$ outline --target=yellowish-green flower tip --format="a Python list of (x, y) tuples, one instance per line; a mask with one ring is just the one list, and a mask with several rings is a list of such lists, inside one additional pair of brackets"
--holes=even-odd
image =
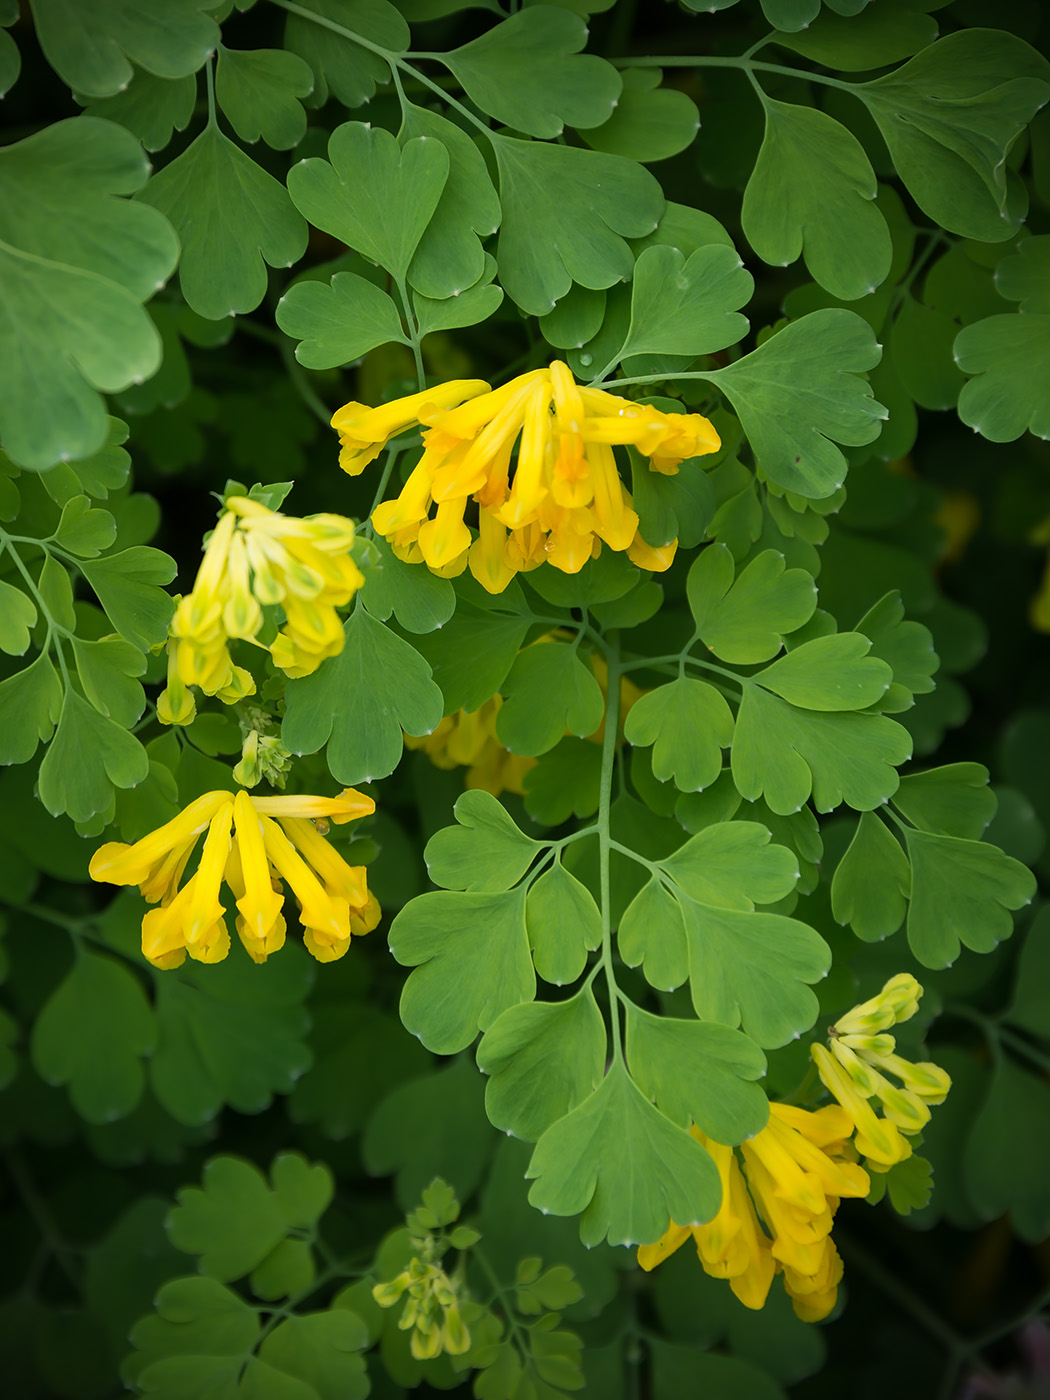
[(876, 996), (854, 1007), (837, 1021), (834, 1032), (839, 1035), (858, 1034), (869, 1034), (886, 1030), (893, 1025), (908, 1020), (916, 1013), (923, 989), (915, 977), (905, 972), (890, 978)]
[[(667, 413), (602, 390), (577, 385), (567, 365), (557, 360), (547, 367), (527, 372), (494, 391), (481, 381), (458, 381), (372, 409), (354, 402), (343, 407), (331, 419), (343, 445), (339, 464), (353, 475), (362, 470), (393, 434), (413, 425), (423, 426), (424, 453), (398, 497), (375, 508), (371, 523), (406, 562), (424, 562), (439, 575), (454, 576), (467, 568), (489, 593), (500, 593), (517, 572), (531, 570), (546, 561), (565, 572), (576, 573), (604, 547), (626, 553), (639, 567), (662, 572), (672, 563), (678, 541), (647, 542), (640, 533), (638, 516), (618, 473), (613, 447), (632, 445), (658, 473), (675, 474), (683, 460), (718, 451), (721, 439), (709, 421), (698, 414)], [(478, 532), (474, 538), (463, 517), (469, 501), (478, 504)]]
[[(320, 961), (331, 961), (347, 952), (352, 935), (360, 936), (375, 927), (382, 911), (367, 887), (365, 868), (349, 866), (316, 829), (315, 818), (345, 822), (374, 812), (374, 801), (350, 788), (334, 798), (311, 796), (252, 797), (246, 792), (213, 791), (193, 801), (175, 818), (134, 844), (106, 843), (95, 852), (88, 869), (92, 879), (119, 885), (137, 885), (146, 901), (159, 906), (146, 913), (142, 926), (142, 952), (152, 964), (165, 969), (180, 966), (187, 954), (198, 961), (213, 962), (226, 957), (230, 943), (220, 892), (223, 882), (232, 891), (238, 911), (236, 930), (253, 961), (262, 962), (285, 943), (284, 886), (291, 890), (298, 902), (305, 946)], [(185, 884), (181, 878), (203, 834), (204, 844), (198, 867)]]

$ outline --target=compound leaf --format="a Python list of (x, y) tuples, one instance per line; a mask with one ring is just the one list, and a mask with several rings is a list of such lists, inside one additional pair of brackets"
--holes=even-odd
[(557, 861), (533, 883), (527, 896), (526, 917), (529, 939), (537, 972), (546, 981), (559, 986), (575, 981), (585, 968), (587, 951), (601, 946), (602, 923), (597, 904), (587, 888)]
[(308, 64), (298, 55), (281, 50), (264, 49), (232, 50), (220, 44), (215, 81), (216, 99), (239, 137), (250, 145), (261, 138), (273, 149), (285, 149), (297, 145), (306, 132), (306, 115), (298, 99), (307, 96), (313, 88), (313, 74)]
[(696, 105), (684, 92), (660, 86), (663, 73), (658, 69), (629, 69), (621, 74), (623, 87), (612, 115), (599, 126), (581, 130), (581, 137), (591, 148), (645, 163), (666, 159), (686, 149), (692, 144), (700, 124)]
[(166, 1221), (172, 1243), (184, 1253), (199, 1255), (200, 1271), (222, 1282), (231, 1282), (251, 1272), (285, 1237), (289, 1229), (276, 1198), (261, 1171), (252, 1163), (225, 1155), (211, 1159), (203, 1169), (201, 1187), (184, 1187), (176, 1194), (177, 1203)]
[(443, 55), (442, 60), (461, 82), (469, 97), (484, 111), (503, 124), (541, 139), (559, 137), (565, 124), (578, 127), (599, 127), (612, 113), (623, 86), (617, 70), (604, 59), (582, 53), (588, 33), (584, 19), (563, 8), (543, 5), (523, 9), (476, 39)]
[(755, 904), (772, 904), (787, 896), (794, 888), (800, 873), (796, 855), (785, 847), (771, 844), (769, 830), (757, 822), (733, 821), (713, 824), (695, 834), (672, 854), (660, 862), (661, 868), (689, 898), (703, 904), (742, 911), (751, 911)]
[(799, 709), (750, 682), (745, 682), (731, 752), (732, 777), (741, 795), (750, 801), (762, 795), (775, 813), (786, 815), (799, 810), (812, 793), (817, 811), (830, 811), (843, 801), (860, 811), (875, 809), (896, 791), (899, 779), (895, 768), (911, 755), (911, 737), (898, 723), (879, 715), (847, 713), (822, 713)]
[(685, 677), (680, 678), (646, 693), (633, 705), (624, 725), (624, 736), (631, 745), (653, 746), (652, 769), (654, 776), (661, 782), (672, 779), (682, 792), (700, 791), (715, 781), (722, 769), (722, 750), (731, 744), (733, 731), (733, 716), (723, 696), (708, 683)]
[(765, 98), (765, 138), (743, 197), (742, 229), (757, 254), (767, 263), (785, 267), (803, 253), (808, 271), (819, 284), (838, 298), (850, 301), (871, 293), (889, 274), (893, 249), (886, 221), (874, 201), (878, 183), (862, 145), (846, 128), (822, 111)]
[(752, 1137), (764, 1127), (769, 1117), (768, 1100), (762, 1087), (754, 1082), (765, 1075), (766, 1059), (759, 1047), (740, 1031), (708, 1021), (689, 1021), (653, 1015), (631, 1004), (627, 1016), (627, 1060), (634, 1079), (643, 1092), (677, 1125), (687, 1128), (693, 1123), (717, 1142), (734, 1145)]
[(174, 560), (160, 551), (144, 546), (134, 546), (116, 554), (81, 562), (79, 568), (93, 590), (116, 631), (141, 650), (147, 650), (164, 640), (174, 608), (174, 600), (160, 585), (168, 583), (175, 577), (176, 567)]
[(739, 664), (753, 664), (771, 659), (781, 648), (784, 636), (804, 625), (816, 610), (817, 590), (812, 576), (804, 569), (786, 569), (784, 556), (773, 549), (760, 552), (734, 580), (735, 567), (732, 554), (724, 544), (714, 543), (702, 551), (690, 569), (687, 581), (687, 596), (698, 634), (708, 648), (720, 659)]
[(536, 1141), (551, 1125), (581, 1104), (601, 1083), (606, 1055), (606, 1027), (589, 988), (585, 987), (573, 997), (563, 1002), (522, 1004), (505, 1010), (485, 1033), (476, 1051), (479, 1068), (490, 1077), (484, 1101), (489, 1119), (497, 1127), (527, 1141)]
[(261, 1327), (258, 1312), (214, 1278), (190, 1277), (166, 1282), (156, 1296), (155, 1311), (136, 1323), (129, 1338), (137, 1351), (125, 1361), (121, 1372), (126, 1384), (173, 1399), (188, 1400), (195, 1395), (234, 1396), (245, 1355), (252, 1352)]
[(192, 119), (196, 100), (197, 80), (192, 74), (176, 79), (160, 78), (145, 70), (136, 70), (133, 78), (124, 91), (118, 91), (112, 96), (91, 102), (86, 109), (88, 114), (120, 124), (137, 136), (148, 151), (162, 150), (171, 141), (174, 130), (184, 131)]
[(535, 1180), (529, 1194), (530, 1203), (539, 1209), (559, 1216), (581, 1213), (580, 1236), (589, 1247), (607, 1238), (611, 1245), (654, 1242), (666, 1231), (670, 1220), (687, 1224), (712, 1218), (718, 1207), (720, 1189), (715, 1165), (699, 1143), (658, 1111), (634, 1084), (622, 1062), (616, 1060), (596, 1091), (544, 1133), (535, 1149), (526, 1175)]
[(601, 724), (605, 706), (604, 697), (592, 669), (580, 660), (575, 648), (556, 641), (540, 643), (527, 648), (517, 656), (501, 687), (505, 700), (499, 712), (496, 727), (500, 742), (513, 754), (540, 755), (553, 747), (567, 730), (580, 737), (593, 733)]
[(161, 340), (142, 304), (169, 277), (178, 256), (178, 243), (168, 223), (155, 211), (114, 197), (131, 194), (145, 183), (149, 168), (139, 143), (125, 128), (89, 116), (58, 122), (0, 151), (0, 281), (3, 291), (0, 319), (0, 357), (5, 367), (0, 406), (0, 427), (5, 451), (20, 466), (39, 472), (62, 460), (87, 458), (105, 445), (109, 423), (100, 392), (117, 393), (153, 375), (161, 364)]
[(992, 442), (1012, 442), (1028, 431), (1041, 438), (1050, 438), (1050, 413), (1044, 389), (1050, 370), (1050, 314), (1017, 314), (989, 316), (963, 328), (955, 339), (954, 354), (958, 366), (971, 377), (959, 392), (958, 413), (963, 422)]
[(449, 153), (439, 141), (426, 137), (409, 140), (400, 148), (396, 137), (382, 128), (349, 121), (336, 128), (328, 142), (329, 161), (314, 158), (302, 161), (289, 172), (288, 188), (295, 205), (312, 224), (344, 242), (391, 273), (400, 284), (404, 282), (408, 268), (423, 233), (439, 201), (449, 174)]
[(905, 835), (912, 868), (911, 902), (908, 920), (908, 939), (915, 956), (925, 967), (940, 968), (951, 965), (959, 955), (961, 944), (978, 952), (989, 952), (1012, 933), (1013, 923), (1009, 912), (1030, 903), (1037, 885), (1029, 869), (991, 844), (907, 829)]
[(618, 931), (618, 945), (621, 957), (628, 966), (642, 965), (646, 980), (657, 990), (670, 991), (685, 982), (689, 974), (688, 951), (684, 918), (680, 903), (657, 876), (653, 876), (631, 901), (620, 920)]
[(142, 1059), (153, 1052), (157, 1039), (156, 1019), (138, 980), (126, 967), (107, 956), (84, 952), (78, 954), (68, 975), (47, 1001), (35, 1024), (32, 1037), (32, 1060), (41, 1077), (52, 1085), (68, 1085), (71, 1102), (83, 1119), (92, 1124), (111, 1122), (128, 1114), (138, 1103), (146, 1083)]
[(881, 940), (894, 933), (903, 923), (911, 888), (911, 871), (907, 856), (884, 822), (871, 812), (863, 812), (851, 843), (836, 869), (831, 886), (832, 913), (840, 924), (849, 924), (858, 937), (868, 942)]
[(327, 369), (359, 359), (377, 346), (393, 342), (409, 345), (397, 309), (391, 297), (366, 279), (348, 272), (336, 273), (329, 284), (313, 280), (304, 280), (291, 287), (279, 301), (276, 313), (277, 323), (286, 334), (301, 342), (295, 349), (296, 359), (310, 370)]
[(356, 108), (366, 103), (374, 96), (377, 83), (389, 83), (390, 67), (383, 58), (353, 40), (358, 37), (393, 53), (404, 53), (410, 45), (410, 30), (403, 16), (388, 0), (354, 0), (352, 11), (348, 11), (346, 0), (303, 0), (298, 9), (309, 11), (311, 17), (289, 13), (285, 33), (285, 48), (304, 58), (313, 71), (315, 81), (310, 104), (320, 107), (332, 96), (347, 108)]
[(446, 889), (491, 892), (505, 891), (516, 885), (542, 848), (539, 843), (524, 835), (499, 800), (485, 790), (471, 790), (459, 795), (453, 809), (458, 825), (444, 828), (432, 836), (423, 853), (431, 880)]
[(431, 678), (430, 668), (413, 647), (359, 607), (347, 621), (344, 650), (310, 675), (288, 683), (282, 739), (294, 753), (315, 752), (326, 744), (328, 765), (336, 780), (351, 785), (387, 776), (398, 766), (402, 751), (402, 730), (416, 736), (432, 732), (442, 717), (442, 694)]
[(466, 1047), (508, 1007), (532, 1000), (535, 994), (535, 980), (525, 920), (525, 891), (520, 888), (499, 894), (430, 892), (412, 900), (396, 915), (389, 933), (390, 948), (399, 963), (415, 968), (405, 983), (399, 1010), (406, 1028), (436, 1053), (453, 1054)]
[(368, 1345), (369, 1340), (364, 1323), (356, 1313), (346, 1308), (334, 1307), (328, 1311), (293, 1315), (285, 1319), (265, 1338), (258, 1352), (258, 1362), (280, 1373), (282, 1387), (290, 1377), (293, 1383), (310, 1388), (310, 1394), (321, 1400), (363, 1400), (369, 1393), (370, 1385), (363, 1359), (356, 1354)]
[(715, 243), (697, 249), (687, 261), (681, 250), (661, 244), (644, 249), (637, 260), (632, 285), (630, 327), (618, 358), (645, 353), (684, 355), (691, 357), (710, 354), (736, 343), (747, 334), (749, 323), (737, 310), (748, 302), (754, 289), (754, 282), (734, 248)]
[(995, 792), (989, 786), (989, 772), (983, 765), (972, 763), (956, 763), (903, 777), (892, 804), (914, 825), (933, 834), (980, 840), (996, 813), (998, 802)]
[(65, 812), (76, 822), (86, 822), (96, 814), (107, 810), (113, 798), (113, 788), (130, 788), (143, 781), (148, 774), (149, 762), (145, 749), (136, 737), (120, 724), (102, 714), (70, 687), (65, 694), (55, 734), (41, 765), (38, 782), (39, 799), (54, 817)]
[(871, 643), (868, 637), (855, 631), (818, 637), (802, 643), (775, 661), (754, 677), (758, 683), (795, 706), (814, 711), (830, 712), (858, 710), (877, 704), (890, 688), (893, 672), (887, 663), (869, 655)]
[(0, 682), (0, 765), (25, 763), (33, 756), (39, 742), (48, 743), (61, 713), (63, 698), (63, 688), (48, 653), (43, 651), (29, 666)]

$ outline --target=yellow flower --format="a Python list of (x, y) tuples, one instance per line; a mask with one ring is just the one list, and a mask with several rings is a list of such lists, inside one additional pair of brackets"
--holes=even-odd
[(455, 1355), (463, 1354), (471, 1348), (470, 1331), (462, 1320), (455, 1283), (438, 1264), (413, 1257), (406, 1269), (391, 1281), (375, 1285), (371, 1293), (380, 1307), (392, 1307), (407, 1293), (398, 1326), (402, 1330), (411, 1330), (410, 1351), (416, 1359), (431, 1359), (444, 1352)]
[[(529, 570), (546, 561), (565, 572), (575, 573), (605, 545), (650, 570), (665, 571), (673, 560), (677, 541), (650, 544), (639, 534), (639, 520), (617, 470), (613, 447), (631, 445), (660, 473), (675, 474), (683, 460), (718, 451), (721, 442), (713, 426), (701, 415), (666, 413), (602, 390), (577, 385), (566, 364), (556, 360), (548, 367), (527, 372), (494, 391), (481, 381), (458, 381), (373, 409), (352, 402), (336, 412), (332, 420), (343, 444), (340, 465), (353, 475), (375, 456), (390, 435), (414, 423), (424, 426), (423, 453), (398, 497), (375, 508), (371, 521), (400, 557), (452, 576), (467, 567), (488, 592), (501, 593), (515, 573)], [(463, 516), (471, 500), (478, 506), (478, 531), (473, 537)]]
[(871, 1187), (867, 1173), (850, 1157), (846, 1140), (853, 1128), (849, 1116), (836, 1106), (812, 1112), (787, 1105), (771, 1104), (768, 1125), (738, 1150), (719, 1144), (694, 1127), (690, 1132), (714, 1158), (723, 1191), (719, 1211), (709, 1222), (688, 1226), (672, 1225), (659, 1242), (638, 1248), (639, 1264), (650, 1271), (692, 1235), (705, 1273), (727, 1280), (738, 1299), (751, 1310), (763, 1308), (774, 1276), (780, 1272), (796, 1313), (806, 1321), (820, 1320), (833, 1309), (843, 1268), (829, 1232), (841, 1197), (866, 1195)]
[(158, 703), (158, 717), (165, 723), (187, 724), (192, 718), (194, 704), (184, 688), (193, 685), (231, 704), (254, 692), (254, 681), (245, 669), (234, 665), (229, 648), (230, 639), (243, 639), (260, 646), (259, 634), (264, 625), (264, 606), (280, 605), (286, 622), (268, 648), (276, 665), (294, 678), (312, 673), (328, 657), (340, 653), (345, 637), (336, 608), (348, 602), (364, 580), (349, 554), (355, 537), (353, 523), (339, 516), (323, 514), (304, 519), (282, 515), (247, 497), (230, 497), (206, 548), (192, 591), (179, 601), (171, 625), (168, 684)]
[[(160, 906), (146, 913), (142, 926), (142, 951), (150, 962), (163, 969), (178, 967), (188, 954), (200, 962), (216, 962), (226, 957), (231, 942), (219, 893), (224, 880), (233, 893), (237, 908), (236, 929), (251, 958), (261, 963), (285, 941), (284, 884), (291, 888), (298, 902), (305, 946), (320, 961), (330, 961), (345, 954), (352, 935), (362, 935), (377, 926), (380, 906), (368, 891), (364, 867), (351, 867), (323, 838), (314, 822), (329, 819), (339, 824), (373, 813), (375, 802), (350, 788), (334, 798), (307, 796), (254, 797), (245, 792), (210, 791), (192, 802), (175, 818), (134, 844), (108, 843), (97, 849), (88, 867), (92, 879), (120, 885), (137, 885), (146, 901)], [(184, 885), (179, 883), (200, 839), (206, 833), (198, 867)]]
[[(888, 981), (877, 996), (849, 1010), (829, 1031), (830, 1049), (815, 1043), (810, 1050), (823, 1083), (851, 1117), (856, 1127), (856, 1145), (872, 1169), (883, 1172), (912, 1154), (912, 1146), (908, 1138), (920, 1132), (930, 1118), (930, 1106), (943, 1102), (952, 1084), (947, 1072), (930, 1062), (911, 1062), (896, 1054), (896, 1043), (888, 1028), (913, 1016), (924, 990), (911, 974), (899, 974)], [(883, 1117), (874, 1112), (873, 1100), (882, 1107)], [(887, 1078), (887, 1073), (900, 1081), (900, 1087)]]

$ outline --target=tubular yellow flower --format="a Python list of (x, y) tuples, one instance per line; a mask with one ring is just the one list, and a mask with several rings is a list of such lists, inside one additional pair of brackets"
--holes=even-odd
[(414, 1256), (404, 1271), (391, 1281), (375, 1285), (372, 1290), (373, 1297), (379, 1306), (385, 1308), (394, 1306), (407, 1294), (398, 1324), (400, 1330), (411, 1330), (410, 1351), (416, 1359), (432, 1359), (443, 1351), (457, 1356), (469, 1350), (471, 1343), (470, 1333), (462, 1318), (456, 1284), (438, 1264)]
[(716, 1161), (723, 1190), (719, 1212), (707, 1223), (685, 1227), (673, 1223), (659, 1242), (638, 1249), (639, 1264), (649, 1271), (676, 1250), (692, 1234), (705, 1273), (728, 1280), (735, 1295), (751, 1310), (764, 1306), (774, 1275), (780, 1273), (797, 1315), (812, 1322), (826, 1316), (834, 1306), (843, 1269), (829, 1232), (841, 1197), (866, 1195), (871, 1187), (867, 1174), (850, 1156), (846, 1141), (853, 1127), (850, 1116), (837, 1106), (812, 1112), (787, 1105), (771, 1104), (768, 1125), (737, 1151), (712, 1140), (695, 1127), (690, 1130)]
[[(397, 499), (378, 505), (371, 520), (400, 557), (452, 577), (466, 566), (489, 593), (501, 592), (514, 574), (547, 561), (568, 574), (577, 572), (605, 546), (628, 554), (637, 565), (657, 572), (669, 568), (677, 541), (649, 544), (639, 532), (639, 520), (617, 470), (613, 447), (632, 445), (658, 473), (675, 474), (684, 460), (715, 452), (722, 445), (712, 425), (700, 415), (663, 412), (599, 389), (578, 386), (565, 363), (556, 360), (548, 367), (527, 372), (494, 391), (481, 381), (458, 381), (371, 410), (357, 403), (345, 405), (331, 419), (344, 445), (340, 464), (353, 474), (363, 469), (391, 434), (417, 422), (423, 427), (424, 452)], [(478, 533), (474, 540), (463, 517), (470, 500), (478, 506)]]
[[(907, 1138), (920, 1132), (930, 1118), (930, 1106), (943, 1102), (952, 1084), (947, 1072), (931, 1062), (913, 1063), (896, 1054), (895, 1038), (886, 1029), (915, 1015), (923, 989), (911, 974), (898, 974), (887, 982), (877, 996), (847, 1011), (829, 1031), (830, 1049), (815, 1043), (810, 1050), (823, 1084), (849, 1114), (856, 1127), (856, 1146), (874, 1170), (883, 1171), (911, 1155), (912, 1146)], [(885, 1075), (890, 1074), (901, 1081), (903, 1088), (896, 1085)], [(882, 1118), (875, 1111), (873, 1101), (883, 1108)]]
[(278, 605), (284, 608), (285, 623), (268, 649), (276, 665), (294, 677), (310, 674), (328, 657), (339, 653), (345, 637), (336, 608), (348, 602), (365, 581), (349, 555), (354, 541), (353, 522), (327, 513), (304, 519), (282, 515), (247, 497), (231, 497), (208, 543), (192, 591), (180, 600), (172, 621), (168, 685), (158, 702), (158, 715), (164, 723), (188, 723), (193, 704), (184, 687), (195, 685), (231, 705), (255, 692), (251, 673), (233, 663), (229, 648), (230, 639), (241, 639), (262, 646), (258, 636), (264, 625), (264, 607)]
[[(223, 881), (232, 890), (238, 912), (236, 930), (251, 958), (260, 963), (285, 943), (284, 880), (298, 899), (305, 946), (321, 962), (343, 956), (352, 938), (374, 929), (380, 918), (379, 906), (368, 890), (364, 867), (351, 867), (324, 839), (314, 822), (331, 820), (341, 824), (374, 812), (374, 801), (349, 788), (333, 799), (307, 795), (257, 798), (245, 791), (205, 793), (170, 822), (133, 844), (107, 843), (97, 850), (89, 865), (92, 879), (120, 885), (137, 885), (147, 902), (160, 904), (143, 918), (142, 945), (146, 958), (161, 969), (180, 966), (187, 953), (197, 961), (212, 962), (224, 959), (231, 945), (219, 892)], [(180, 888), (183, 873), (202, 835), (205, 839), (197, 870)]]

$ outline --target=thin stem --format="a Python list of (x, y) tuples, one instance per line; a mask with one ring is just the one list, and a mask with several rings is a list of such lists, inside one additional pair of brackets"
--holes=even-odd
[(402, 317), (409, 336), (414, 358), (419, 390), (423, 391), (426, 387), (425, 373), (421, 351), (421, 340), (418, 324), (409, 295), (406, 283), (403, 279), (394, 278), (402, 305)]
[(209, 54), (205, 64), (206, 83), (208, 107), (208, 127), (218, 130), (217, 110), (215, 97), (213, 56)]
[(81, 1281), (73, 1262), (76, 1252), (63, 1238), (51, 1215), (49, 1208), (37, 1189), (31, 1174), (17, 1149), (10, 1146), (5, 1153), (11, 1178), (48, 1251), (54, 1257), (72, 1285), (79, 1293)]
[[(735, 69), (749, 74), (751, 70), (777, 74), (800, 79), (853, 92), (858, 85), (807, 70), (803, 70), (783, 65), (751, 61), (746, 54), (733, 57), (719, 57), (694, 55), (648, 56), (616, 59), (617, 68), (674, 67)], [(759, 47), (769, 39), (763, 39)]]
[(520, 1352), (523, 1362), (527, 1363), (530, 1353), (527, 1341), (523, 1335), (523, 1329), (518, 1321), (513, 1307), (510, 1302), (508, 1290), (503, 1285), (483, 1250), (476, 1245), (471, 1250), (472, 1256), (478, 1263), (493, 1289), (493, 1299), (498, 1299), (502, 1306), (506, 1321), (512, 1333), (513, 1339)]
[(617, 988), (612, 951), (610, 857), (613, 844), (610, 829), (611, 795), (619, 720), (620, 683), (621, 677), (618, 638), (605, 638), (605, 653), (608, 670), (605, 727), (603, 739), (599, 810), (597, 819), (599, 844), (602, 943), (600, 963), (604, 970), (608, 987), (614, 1058), (619, 1062), (623, 1058)]
[(289, 379), (307, 408), (326, 428), (330, 427), (331, 414), (308, 380), (302, 367), (296, 359), (290, 342), (282, 336), (280, 347), (281, 356)]

